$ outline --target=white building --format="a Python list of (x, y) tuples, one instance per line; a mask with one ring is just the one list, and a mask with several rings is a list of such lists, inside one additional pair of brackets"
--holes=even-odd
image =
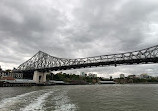
[(91, 77), (97, 77), (97, 74), (95, 74), (89, 73), (88, 76)]
[(124, 74), (120, 74), (120, 78), (125, 78), (125, 75)]
[(141, 74), (140, 77), (142, 79), (146, 79), (151, 77), (147, 74)]
[(81, 72), (80, 76), (85, 77), (88, 75), (84, 72)]

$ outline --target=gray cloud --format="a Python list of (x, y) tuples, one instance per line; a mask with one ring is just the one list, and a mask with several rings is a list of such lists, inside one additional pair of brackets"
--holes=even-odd
[[(157, 5), (158, 1), (154, 0), (96, 0), (86, 0), (82, 1), (78, 0), (69, 0), (69, 2), (66, 0), (48, 0), (44, 1), (40, 0), (34, 0), (30, 1), (22, 0), (2, 0), (0, 4), (0, 11), (1, 9), (0, 18), (0, 63), (3, 68), (9, 68), (16, 67), (33, 55), (39, 50), (44, 51), (52, 55), (59, 57), (71, 58), (84, 57), (109, 54), (122, 52), (131, 51), (148, 47), (158, 44), (157, 30), (158, 28), (158, 16), (157, 12), (158, 10)], [(157, 65), (139, 65), (137, 66), (121, 66), (116, 68), (112, 67), (86, 69), (74, 70), (74, 72), (78, 71), (95, 72), (102, 74), (107, 74), (103, 76), (110, 74), (114, 76), (120, 73), (137, 73), (135, 74), (144, 73), (148, 73), (154, 71), (151, 73), (155, 73), (158, 71), (156, 69)]]

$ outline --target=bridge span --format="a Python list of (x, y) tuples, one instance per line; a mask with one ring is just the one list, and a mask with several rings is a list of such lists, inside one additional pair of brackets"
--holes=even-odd
[(34, 72), (33, 81), (34, 79), (37, 83), (41, 81), (44, 82), (46, 81), (46, 74), (51, 71), (67, 70), (74, 69), (85, 68), (96, 67), (113, 66), (122, 65), (141, 64), (145, 64), (158, 63), (158, 45), (144, 49), (131, 52), (122, 53), (116, 54), (104, 55), (91, 57), (72, 59), (60, 58), (52, 56), (44, 52), (40, 51), (37, 53), (31, 58), (25, 62), (20, 65), (15, 72), (19, 72), (23, 73), (28, 72)]

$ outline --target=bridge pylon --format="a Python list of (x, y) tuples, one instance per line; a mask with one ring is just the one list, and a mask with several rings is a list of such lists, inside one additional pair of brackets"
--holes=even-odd
[(33, 79), (37, 84), (44, 83), (46, 82), (46, 74), (47, 76), (48, 72), (41, 72), (36, 70), (35, 72), (34, 70)]
[(78, 69), (83, 68), (98, 67), (111, 66), (128, 65), (145, 64), (158, 63), (158, 45), (151, 47), (140, 50), (122, 53), (113, 54), (97, 56), (92, 57), (80, 58), (72, 59), (55, 57), (48, 54), (44, 52), (40, 51), (28, 60), (20, 65), (14, 72), (18, 73), (29, 72), (34, 72), (33, 80), (37, 82), (38, 83), (42, 82), (46, 82), (46, 75), (44, 72), (56, 71), (65, 70)]

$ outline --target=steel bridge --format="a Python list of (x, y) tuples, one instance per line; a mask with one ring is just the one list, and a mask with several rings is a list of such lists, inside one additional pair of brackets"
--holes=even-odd
[(105, 66), (113, 66), (122, 65), (139, 64), (143, 64), (158, 63), (158, 45), (144, 49), (136, 51), (123, 53), (107, 55), (96, 56), (92, 57), (82, 58), (72, 59), (60, 58), (52, 56), (44, 52), (40, 51), (37, 53), (31, 58), (25, 62), (20, 65), (17, 69), (16, 72), (32, 72), (36, 71), (43, 72), (53, 71), (64, 70), (77, 69), (81, 68), (85, 68)]

